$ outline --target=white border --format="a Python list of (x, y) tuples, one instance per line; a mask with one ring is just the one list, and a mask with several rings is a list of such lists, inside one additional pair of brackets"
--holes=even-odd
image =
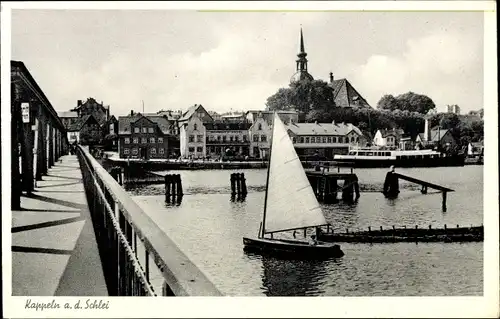
[[(11, 276), (10, 195), (8, 191), (10, 187), (10, 85), (2, 85), (1, 90), (2, 115), (1, 120), (2, 144), (2, 219), (3, 248), (2, 263), (4, 316), (18, 318), (52, 317), (56, 318), (87, 317), (91, 318), (116, 317), (126, 318), (137, 317), (277, 317), (447, 317), (498, 317), (499, 292), (498, 181), (497, 115), (498, 109), (497, 91), (496, 30), (496, 4), (492, 1), (420, 1), (408, 2), (403, 1), (353, 2), (280, 2), (111, 2), (2, 2), (1, 31), (2, 83), (9, 83), (11, 54), (10, 9), (160, 9), (213, 10), (295, 10), (310, 11), (315, 10), (358, 11), (362, 10), (377, 11), (463, 11), (478, 10), (485, 11), (484, 86), (485, 123), (484, 210), (484, 222), (486, 233), (484, 244), (484, 297), (305, 297), (299, 298), (231, 297), (207, 298), (197, 297), (179, 298), (102, 298), (110, 301), (110, 309), (80, 312), (59, 310), (30, 311), (24, 309), (27, 297), (11, 297)], [(49, 302), (55, 299), (61, 304), (87, 298), (64, 298), (42, 297), (35, 300)]]

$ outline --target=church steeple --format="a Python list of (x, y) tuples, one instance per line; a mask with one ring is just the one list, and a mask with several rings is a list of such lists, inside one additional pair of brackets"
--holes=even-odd
[(298, 58), (296, 61), (297, 65), (296, 67), (296, 71), (306, 71), (307, 73), (307, 61), (308, 63), (307, 57), (306, 59), (307, 53), (306, 54), (305, 50), (302, 27), (300, 30), (300, 52), (297, 54)]
[(300, 81), (305, 79), (309, 80), (313, 80), (313, 78), (308, 72), (308, 62), (307, 57), (306, 59), (307, 54), (305, 50), (304, 40), (302, 26), (300, 29), (300, 49), (298, 54), (297, 55), (298, 59), (296, 61), (296, 73), (292, 76), (291, 81), (292, 82)]

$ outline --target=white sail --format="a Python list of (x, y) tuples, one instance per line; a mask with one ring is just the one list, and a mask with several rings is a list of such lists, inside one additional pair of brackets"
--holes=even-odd
[(315, 226), (321, 225), (325, 225), (326, 221), (321, 209), (290, 138), (284, 125), (276, 113), (274, 113), (274, 120), (271, 153), (270, 157), (267, 190), (266, 210), (264, 224), (264, 232), (268, 233)]

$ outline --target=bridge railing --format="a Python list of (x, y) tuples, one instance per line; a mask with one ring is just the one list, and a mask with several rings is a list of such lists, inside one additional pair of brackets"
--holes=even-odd
[(110, 174), (92, 157), (87, 149), (79, 146), (77, 150), (77, 154), (82, 172), (83, 180), (96, 236), (109, 293), (112, 296), (218, 296), (223, 295), (203, 273), (132, 199)]

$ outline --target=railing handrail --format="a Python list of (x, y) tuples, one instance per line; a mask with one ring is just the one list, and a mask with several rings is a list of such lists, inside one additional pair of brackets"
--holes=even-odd
[(137, 204), (130, 196), (106, 170), (92, 157), (87, 149), (79, 146), (80, 150), (86, 158), (109, 192), (112, 197), (119, 206), (125, 217), (134, 229), (138, 237), (143, 243), (145, 247), (151, 255), (169, 287), (176, 296), (221, 296), (222, 294), (208, 278), (180, 249)]

